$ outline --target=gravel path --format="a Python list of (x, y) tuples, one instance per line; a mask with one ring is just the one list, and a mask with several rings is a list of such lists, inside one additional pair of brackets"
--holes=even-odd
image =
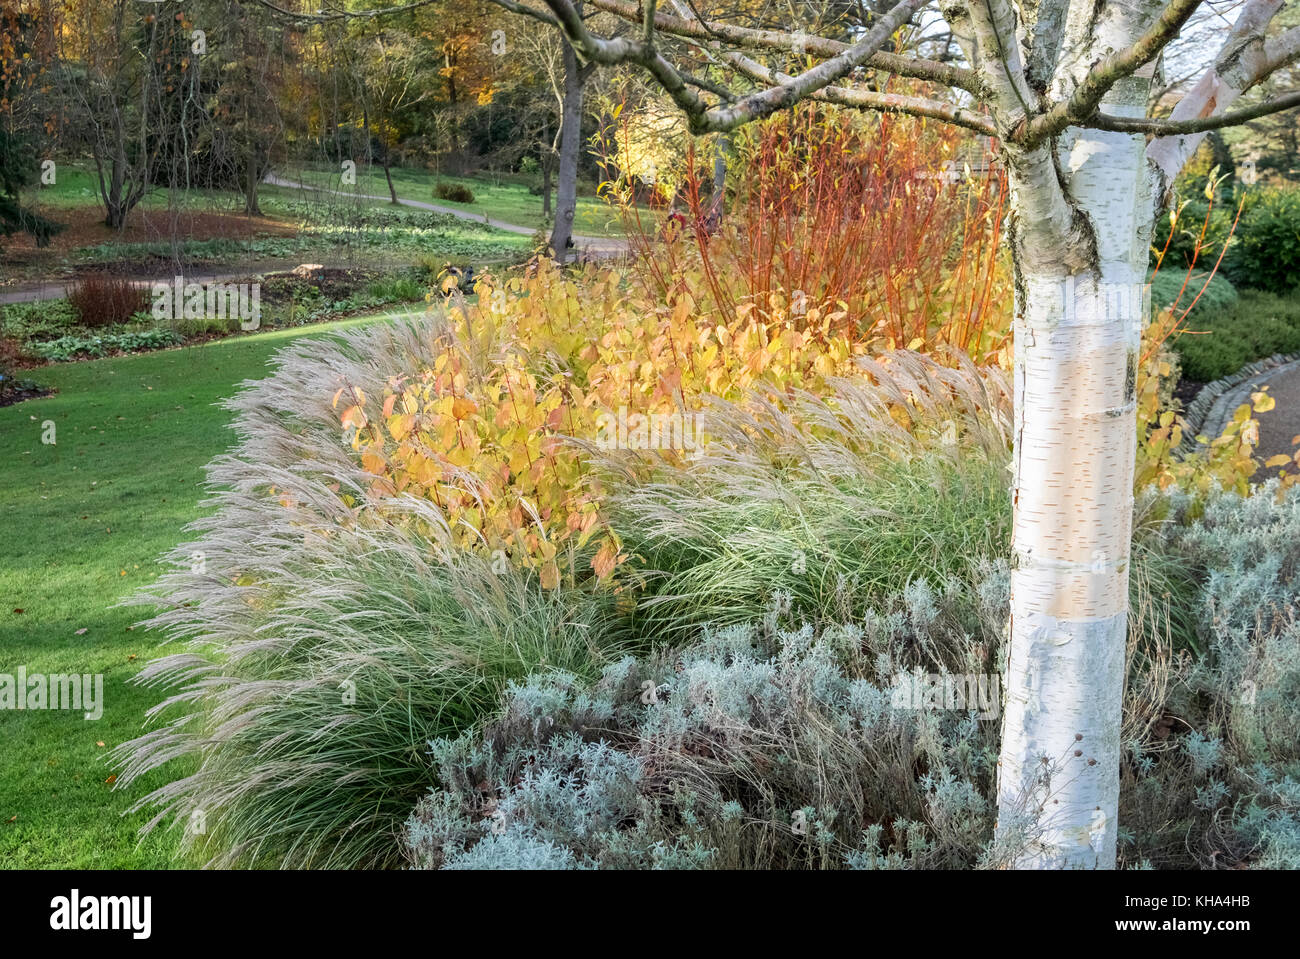
[[(1296, 448), (1293, 441), (1300, 432), (1300, 360), (1280, 369), (1268, 380), (1269, 392), (1277, 403), (1273, 410), (1258, 415), (1260, 436), (1258, 452), (1261, 459), (1266, 460), (1271, 456), (1284, 453), (1293, 456)], [(1288, 469), (1293, 472), (1300, 472), (1294, 461)]]
[[(1262, 461), (1278, 454), (1294, 455), (1296, 446), (1292, 441), (1300, 432), (1300, 360), (1293, 360), (1270, 369), (1262, 371), (1229, 390), (1217, 399), (1206, 416), (1200, 432), (1211, 437), (1219, 435), (1239, 406), (1250, 401), (1250, 394), (1268, 385), (1268, 391), (1275, 401), (1274, 409), (1257, 415), (1259, 426), (1259, 443), (1255, 455)], [(1294, 463), (1289, 467), (1294, 473), (1297, 469)]]

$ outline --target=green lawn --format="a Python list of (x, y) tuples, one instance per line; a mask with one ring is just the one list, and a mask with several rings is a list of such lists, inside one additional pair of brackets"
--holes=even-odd
[[(268, 356), (292, 338), (375, 320), (369, 316), (313, 327), (237, 337), (189, 348), (42, 368), (32, 377), (60, 391), (53, 396), (0, 409), (0, 485), (4, 498), (4, 524), (0, 544), (0, 673), (103, 673), (104, 713), (97, 722), (67, 711), (0, 711), (0, 867), (142, 868), (174, 865), (175, 832), (156, 832), (140, 841), (135, 831), (147, 817), (121, 815), (133, 799), (164, 780), (156, 776), (126, 792), (112, 789), (104, 756), (109, 748), (140, 733), (145, 711), (160, 694), (125, 682), (158, 652), (160, 638), (130, 627), (146, 613), (142, 608), (108, 608), (160, 573), (159, 556), (185, 538), (182, 527), (199, 516), (204, 464), (230, 445), (229, 414), (215, 404), (244, 380), (266, 375)], [(57, 445), (41, 444), (45, 421), (55, 423)]]
[[(421, 201), (486, 216), (491, 220), (536, 228), (543, 224), (541, 196), (530, 193), (527, 183), (540, 181), (540, 177), (478, 175), (473, 177), (454, 177), (418, 169), (394, 167), (392, 171), (394, 185), (401, 199)], [(293, 166), (282, 173), (286, 178), (334, 190), (386, 198), (389, 193), (383, 170), (379, 166), (357, 167), (355, 186), (341, 184), (338, 167), (319, 164)], [(580, 190), (575, 221), (575, 231), (580, 234), (594, 236), (623, 236), (623, 230), (615, 211), (602, 199)], [(435, 197), (432, 190), (439, 181), (469, 186), (476, 200), (469, 204), (452, 202)]]
[[(540, 176), (482, 174), (472, 177), (451, 177), (420, 169), (394, 167), (391, 174), (401, 199), (422, 201), (487, 216), (491, 220), (535, 228), (542, 226), (542, 198), (529, 192), (528, 183), (540, 182)], [(85, 164), (68, 162), (59, 164), (56, 184), (24, 190), (24, 201), (38, 209), (46, 207), (57, 221), (59, 209), (99, 204), (100, 200), (94, 169)], [(290, 166), (278, 172), (286, 178), (345, 193), (388, 197), (388, 188), (381, 166), (358, 166), (355, 185), (342, 185), (338, 166), (316, 163)], [(165, 209), (169, 206), (192, 210), (222, 210), (234, 213), (242, 211), (243, 199), (236, 193), (194, 189), (169, 195), (167, 188), (155, 188), (140, 202), (144, 209)], [(598, 236), (621, 236), (623, 231), (615, 212), (601, 199), (591, 194), (589, 184), (584, 195), (579, 195), (575, 228), (580, 234)], [(259, 193), (264, 211), (272, 216), (282, 214), (276, 201), (299, 200), (313, 196), (300, 191), (264, 185)], [(455, 203), (434, 197), (433, 186), (440, 181), (467, 185), (475, 194), (474, 204)], [(361, 204), (368, 207), (388, 208), (389, 204), (382, 200)]]

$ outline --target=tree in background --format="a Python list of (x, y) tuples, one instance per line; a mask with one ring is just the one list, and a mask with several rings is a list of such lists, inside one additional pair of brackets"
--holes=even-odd
[(39, 144), (48, 140), (53, 126), (53, 104), (48, 102), (41, 91), (49, 81), (49, 69), (53, 59), (54, 24), (48, 15), (26, 13), (10, 6), (0, 6), (0, 237), (22, 232), (34, 236), (39, 245), (45, 245), (60, 226), (20, 203), (20, 191), (36, 182), (41, 172), (42, 157)]
[(392, 203), (398, 203), (398, 195), (392, 179), (391, 170), (394, 146), (401, 138), (403, 131), (402, 118), (433, 96), (427, 62), (419, 46), (409, 35), (397, 30), (376, 29), (364, 24), (359, 40), (360, 66), (357, 76), (364, 128), (377, 144), (376, 158), (383, 168)]
[(257, 192), (284, 142), (284, 126), (281, 120), (280, 109), (287, 55), (282, 27), (261, 7), (233, 2), (226, 5), (219, 29), (221, 40), (216, 48), (218, 81), (212, 97), (211, 112), (228, 143), (237, 180), (244, 197), (244, 212), (249, 215), (261, 215)]
[(180, 14), (168, 16), (160, 6), (140, 4), (137, 0), (107, 0), (103, 3), (75, 0), (69, 3), (61, 54), (64, 88), (71, 94), (76, 114), (73, 124), (92, 155), (106, 226), (121, 229), (127, 216), (147, 192), (164, 139), (150, 136), (161, 111), (159, 91), (167, 86), (165, 50), (170, 49), (177, 32)]

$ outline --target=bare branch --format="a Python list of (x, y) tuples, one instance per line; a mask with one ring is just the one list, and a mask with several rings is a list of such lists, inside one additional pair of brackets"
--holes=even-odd
[(692, 133), (726, 132), (797, 102), (833, 83), (867, 61), (925, 4), (926, 0), (901, 0), (870, 29), (863, 39), (846, 50), (780, 85), (749, 94), (730, 104), (710, 109), (689, 86), (678, 69), (649, 44), (624, 38), (607, 39), (595, 36), (588, 30), (570, 0), (545, 0), (571, 42), (591, 60), (604, 64), (632, 63), (645, 68), (686, 115)]
[(1285, 111), (1300, 106), (1300, 91), (1296, 91), (1260, 103), (1254, 106), (1205, 117), (1201, 117), (1178, 121), (1169, 119), (1121, 117), (1097, 114), (1081, 125), (1092, 128), (1127, 133), (1148, 133), (1162, 136), (1178, 134), (1193, 134), (1240, 124), (1265, 116)]
[[(996, 128), (991, 118), (986, 115), (938, 100), (852, 88), (829, 86), (812, 94), (811, 99), (862, 109), (932, 118), (990, 136), (997, 136)], [(761, 83), (772, 84), (786, 83), (792, 78), (780, 72), (764, 66), (738, 53), (723, 54), (725, 59), (740, 72)]]
[(1110, 54), (1092, 67), (1069, 99), (1056, 103), (1049, 111), (1031, 120), (1025, 135), (1025, 143), (1031, 146), (1057, 134), (1069, 126), (1079, 124), (1094, 114), (1102, 100), (1118, 81), (1133, 74), (1136, 70), (1155, 59), (1201, 4), (1202, 0), (1173, 0), (1146, 32), (1129, 48)]
[[(745, 49), (766, 49), (789, 53), (793, 48), (793, 37), (789, 32), (756, 29), (703, 20), (695, 21), (657, 11), (654, 20), (656, 29), (662, 33), (705, 42), (724, 41)], [(937, 61), (878, 51), (861, 65), (900, 76), (931, 81), (969, 92), (977, 91), (975, 79), (969, 70)], [(800, 36), (801, 47), (814, 56), (829, 58), (840, 55), (852, 48), (850, 44), (813, 35)], [(629, 0), (590, 0), (590, 6), (634, 22), (642, 20), (640, 6)]]

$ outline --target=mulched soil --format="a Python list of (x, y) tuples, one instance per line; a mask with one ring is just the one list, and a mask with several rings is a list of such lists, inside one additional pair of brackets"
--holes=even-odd
[[(4, 243), (4, 256), (7, 264), (17, 269), (52, 265), (71, 252), (111, 242), (136, 243), (169, 241), (173, 235), (192, 239), (283, 237), (296, 235), (296, 228), (291, 224), (265, 217), (251, 217), (240, 214), (136, 209), (131, 212), (123, 230), (111, 229), (104, 224), (102, 208), (96, 207), (54, 209), (49, 214), (50, 218), (67, 226), (45, 248), (37, 247), (34, 239), (25, 235), (8, 237)], [(111, 264), (114, 272), (135, 272), (148, 263), (123, 263)], [(96, 266), (89, 268), (102, 272), (106, 267)], [(78, 273), (87, 268), (77, 267)]]
[(31, 399), (51, 395), (56, 391), (52, 389), (30, 381), (22, 380), (14, 381), (11, 388), (9, 379), (0, 380), (0, 407), (7, 407)]
[(1199, 382), (1183, 379), (1179, 379), (1173, 391), (1173, 396), (1182, 403), (1184, 410), (1207, 384)]
[(289, 272), (264, 274), (261, 283), (260, 297), (263, 303), (274, 305), (293, 301), (295, 291), (309, 288), (318, 290), (326, 301), (342, 300), (364, 288), (374, 279), (382, 275), (384, 271), (346, 268), (323, 268), (315, 271), (306, 277)]

